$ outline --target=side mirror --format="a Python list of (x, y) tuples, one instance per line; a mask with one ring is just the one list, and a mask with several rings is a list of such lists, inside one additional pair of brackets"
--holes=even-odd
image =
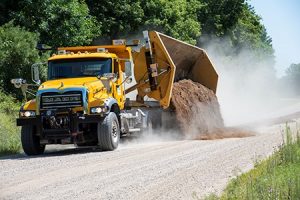
[(25, 80), (21, 78), (17, 78), (15, 79), (11, 79), (11, 83), (14, 84), (15, 89), (16, 88), (22, 88), (20, 87), (24, 84), (26, 84), (26, 80)]
[(27, 101), (27, 97), (26, 92), (30, 93), (30, 94), (34, 95), (32, 91), (33, 90), (28, 89), (28, 85), (29, 86), (32, 84), (28, 84), (25, 82), (27, 81), (21, 78), (17, 78), (15, 79), (11, 79), (11, 83), (15, 86), (14, 87), (19, 89), (20, 88), (23, 94), (26, 101)]
[(37, 64), (33, 64), (31, 68), (32, 79), (34, 83), (37, 83), (35, 84), (40, 85), (41, 81), (40, 82), (39, 71), (39, 67), (40, 63), (35, 63)]

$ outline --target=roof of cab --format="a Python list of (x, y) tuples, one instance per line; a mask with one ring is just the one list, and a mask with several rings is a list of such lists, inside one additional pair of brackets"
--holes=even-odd
[(83, 58), (115, 58), (117, 57), (116, 54), (112, 53), (107, 53), (109, 52), (103, 53), (104, 52), (98, 53), (82, 52), (79, 52), (75, 53), (71, 53), (61, 54), (57, 55), (55, 54), (48, 59), (48, 61), (62, 59), (66, 59)]
[[(103, 46), (87, 46), (67, 47), (60, 47), (56, 50), (61, 51), (65, 51), (66, 53), (64, 54), (54, 55), (47, 60), (51, 60), (62, 59), (83, 58), (91, 58), (95, 57), (110, 58), (115, 58), (117, 57), (123, 59), (130, 59), (131, 57), (131, 48), (126, 46), (127, 45), (105, 45)], [(101, 49), (101, 51), (97, 50)], [(104, 52), (102, 51), (105, 50)]]

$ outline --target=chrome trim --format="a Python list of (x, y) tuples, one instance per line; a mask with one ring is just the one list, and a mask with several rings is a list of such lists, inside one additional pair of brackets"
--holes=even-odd
[(73, 94), (67, 95), (63, 94), (60, 94), (56, 95), (48, 95), (41, 97), (43, 98), (47, 97), (51, 97), (64, 96), (79, 96), (82, 94)]
[[(72, 102), (55, 102), (55, 104), (75, 104), (78, 103), (76, 104), (80, 103), (81, 104), (81, 101), (74, 101)], [(53, 102), (48, 102), (50, 103), (46, 102), (48, 103), (43, 103), (43, 105), (47, 105), (54, 104)], [(82, 105), (80, 105), (80, 106), (81, 106)]]
[(85, 87), (74, 87), (74, 88), (56, 89), (53, 88), (49, 89), (42, 89), (37, 91), (36, 98), (36, 115), (40, 115), (40, 106), (41, 96), (43, 93), (54, 92), (58, 93), (62, 95), (66, 92), (74, 92), (78, 91), (82, 92), (82, 97), (84, 112), (84, 114), (88, 114), (88, 89)]
[(53, 106), (45, 106), (42, 108), (46, 109), (49, 109), (54, 108), (52, 109), (59, 108), (66, 108), (71, 107), (69, 108), (74, 107), (81, 107), (80, 103), (79, 105), (74, 105), (70, 106), (66, 105), (60, 106), (57, 105)]

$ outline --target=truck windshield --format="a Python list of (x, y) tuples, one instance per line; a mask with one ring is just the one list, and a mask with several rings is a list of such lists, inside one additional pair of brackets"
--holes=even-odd
[(105, 73), (111, 73), (112, 71), (112, 60), (109, 58), (100, 58), (94, 59), (88, 58), (90, 59), (73, 59), (57, 60), (49, 61), (48, 66), (48, 80), (63, 78), (89, 77), (100, 76), (104, 74)]

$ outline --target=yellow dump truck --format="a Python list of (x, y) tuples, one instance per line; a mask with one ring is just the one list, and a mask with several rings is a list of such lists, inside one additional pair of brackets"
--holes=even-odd
[[(63, 47), (57, 49), (57, 53), (52, 55), (48, 60), (48, 72), (47, 81), (42, 83), (39, 79), (39, 64), (32, 65), (32, 74), (33, 80), (38, 87), (35, 98), (27, 102), (21, 107), (17, 121), (17, 126), (22, 126), (21, 139), (24, 152), (28, 155), (43, 154), (46, 145), (53, 144), (75, 144), (79, 146), (96, 146), (104, 150), (113, 150), (117, 148), (121, 136), (139, 133), (146, 129), (150, 123), (154, 126), (163, 126), (161, 112), (168, 109), (172, 95), (172, 87), (174, 82), (184, 79), (190, 79), (203, 85), (215, 92), (217, 86), (218, 76), (209, 58), (204, 50), (175, 39), (155, 31), (143, 31), (144, 43), (138, 47), (132, 47), (123, 40), (114, 40), (113, 45), (95, 46)], [(20, 78), (11, 80), (15, 86), (22, 89), (24, 93), (30, 85)], [(131, 92), (135, 92), (135, 99), (127, 98)]]

